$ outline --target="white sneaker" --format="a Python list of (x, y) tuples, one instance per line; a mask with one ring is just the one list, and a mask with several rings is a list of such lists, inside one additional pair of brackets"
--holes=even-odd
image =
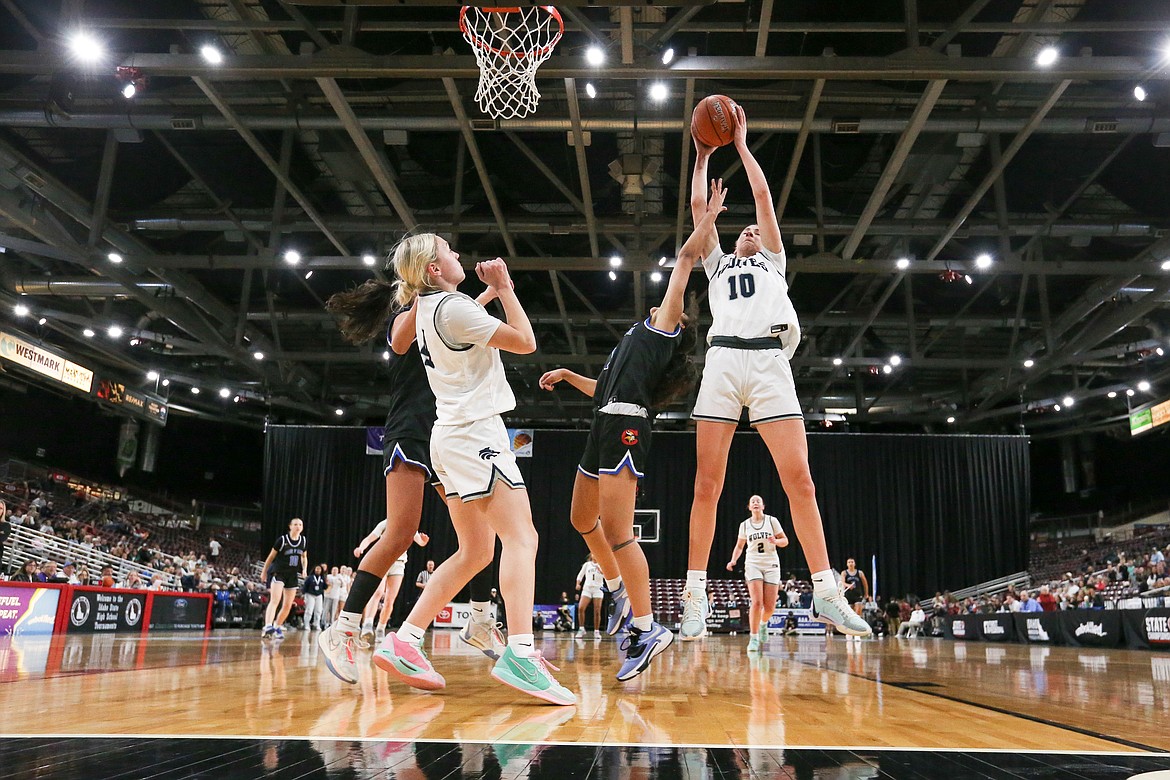
[(593, 637), (595, 640), (599, 640), (603, 637), (600, 631), (595, 629), (593, 633)]
[(818, 596), (814, 593), (811, 608), (813, 620), (834, 625), (844, 634), (855, 637), (868, 637), (872, 635), (872, 629), (862, 618), (855, 613), (842, 594), (838, 592), (827, 598)]
[(352, 684), (358, 682), (358, 672), (355, 658), (357, 639), (355, 633), (342, 630), (338, 624), (333, 624), (319, 634), (317, 643), (324, 656), (327, 668), (337, 677), (344, 682)]
[(709, 614), (709, 600), (705, 591), (693, 591), (688, 590), (683, 592), (682, 601), (682, 614), (680, 624), (680, 638), (685, 641), (695, 640), (704, 637), (707, 632), (706, 620)]
[(478, 649), (491, 659), (498, 660), (506, 648), (506, 643), (500, 630), (501, 624), (489, 621), (481, 622), (471, 620), (459, 633), (460, 639), (465, 643)]
[(575, 638), (583, 638), (585, 635), (585, 630), (582, 626), (582, 628), (579, 628), (575, 635)]

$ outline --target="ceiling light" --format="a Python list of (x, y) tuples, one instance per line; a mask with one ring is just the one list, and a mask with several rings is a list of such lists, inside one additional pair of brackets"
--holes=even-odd
[(163, 387), (168, 387), (170, 384), (170, 380), (168, 379), (163, 379), (161, 383)]
[(973, 284), (973, 278), (969, 275), (964, 275), (964, 281), (969, 285)]
[(122, 96), (127, 99), (131, 99), (137, 94), (137, 88), (134, 82), (132, 81), (127, 83), (122, 87), (121, 92)]
[(1164, 260), (1160, 266), (1161, 270), (1170, 271), (1170, 260)]
[(660, 283), (663, 279), (661, 272), (653, 271), (650, 275), (651, 282), (656, 283)]
[(617, 276), (615, 272), (611, 270), (608, 274), (609, 278), (612, 282), (617, 280)]
[(209, 44), (205, 44), (200, 49), (200, 54), (204, 60), (209, 64), (217, 65), (223, 63), (223, 55), (216, 47)]
[(1127, 397), (1133, 397), (1135, 394), (1133, 389), (1127, 389), (1126, 392)]
[(596, 45), (591, 45), (586, 51), (585, 56), (586, 62), (590, 65), (595, 67), (603, 65), (606, 60), (606, 55), (604, 50), (600, 47)]
[(617, 268), (621, 267), (622, 263), (622, 257), (615, 255), (610, 257), (609, 263), (612, 268)]
[(1112, 399), (1116, 397), (1118, 392), (1114, 391), (1110, 391), (1107, 393), (1107, 397)]
[(981, 270), (985, 270), (991, 267), (993, 260), (990, 254), (982, 253), (976, 257), (975, 262), (976, 267)]
[(87, 32), (76, 32), (69, 40), (70, 51), (77, 60), (84, 63), (96, 63), (104, 57), (104, 48), (101, 42)]
[(596, 98), (597, 94), (597, 91), (593, 84), (589, 82), (586, 82), (585, 87), (585, 92), (589, 98)]
[(48, 322), (47, 318), (43, 317), (41, 317), (38, 321), (38, 325), (43, 326)]
[(375, 265), (376, 259), (374, 255), (366, 253), (362, 257), (362, 261), (365, 266), (371, 267)]
[(907, 269), (910, 265), (910, 260), (907, 258), (899, 258), (895, 264), (897, 269), (902, 270)]
[(1148, 392), (1151, 388), (1150, 382), (1143, 380), (1137, 384), (1137, 389), (1142, 392)]
[(1147, 90), (1140, 84), (1135, 86), (1133, 90), (1133, 94), (1136, 100), (1140, 102), (1144, 102), (1148, 95)]
[(261, 361), (265, 358), (265, 354), (261, 351), (255, 351), (252, 356), (256, 361)]
[(83, 331), (83, 336), (87, 338), (93, 338), (95, 335), (95, 331), (89, 328), (85, 328)]
[(157, 371), (152, 370), (147, 372), (146, 376), (147, 380), (152, 381), (157, 381), (160, 376)]
[(107, 335), (111, 338), (120, 338), (124, 333), (123, 329), (119, 326), (115, 325), (111, 325), (107, 330)]
[(947, 424), (951, 424), (955, 423), (956, 419), (954, 416), (948, 416), (946, 419)]
[(664, 256), (660, 257), (660, 258), (658, 262), (658, 266), (660, 267), (664, 267), (668, 259)]
[(843, 359), (839, 357), (837, 357), (833, 359), (832, 364), (835, 366), (841, 366), (843, 363)]
[(301, 254), (295, 250), (292, 249), (284, 251), (283, 258), (285, 262), (291, 265), (297, 265), (301, 260)]
[(219, 397), (226, 399), (232, 395), (231, 391), (227, 387), (219, 389)]
[(1023, 360), (1023, 368), (1032, 368), (1035, 364), (1034, 360), (1030, 358)]
[(1058, 412), (1062, 409), (1061, 405), (1058, 403), (1053, 405), (1053, 409)]
[(649, 93), (650, 98), (655, 102), (664, 102), (670, 94), (665, 83), (657, 82), (651, 86)]
[(304, 278), (307, 280), (311, 278), (313, 276), (314, 272), (313, 270), (310, 270), (305, 273)]
[(1062, 399), (1062, 403), (1067, 407), (1072, 407), (1075, 403), (1075, 399), (1070, 396), (1066, 396)]
[(663, 65), (669, 65), (674, 59), (675, 55), (675, 51), (672, 46), (664, 50), (662, 54), (661, 59)]
[(106, 256), (110, 262), (114, 264), (118, 264), (122, 263), (124, 258), (121, 254), (115, 252), (111, 252)]
[(1048, 67), (1056, 63), (1060, 55), (1059, 50), (1052, 46), (1048, 46), (1041, 50), (1037, 55), (1035, 60), (1036, 64), (1042, 67)]
[(16, 304), (13, 310), (16, 316), (22, 317), (27, 316), (30, 312), (29, 306), (22, 304)]
[(190, 387), (190, 392), (195, 395), (197, 395), (201, 392), (199, 387)]
[(1162, 347), (1158, 347), (1155, 349), (1155, 353), (1159, 356), (1163, 356), (1164, 354), (1164, 350)]
[(896, 354), (891, 356), (889, 360), (889, 364), (896, 367), (900, 365), (902, 361), (901, 357)]
[(893, 370), (893, 366), (887, 364), (882, 367), (882, 372), (885, 374), (891, 374)]
[(391, 355), (390, 350), (387, 350), (383, 351), (382, 356), (384, 360), (389, 360)]
[(334, 412), (336, 416), (343, 416), (344, 414), (344, 410), (340, 408), (336, 408)]

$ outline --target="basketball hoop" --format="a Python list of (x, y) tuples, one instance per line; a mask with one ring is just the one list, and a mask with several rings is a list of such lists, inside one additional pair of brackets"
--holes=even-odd
[(535, 82), (537, 70), (551, 55), (564, 30), (564, 22), (554, 6), (506, 7), (485, 7), (463, 6), (460, 12), (460, 29), (464, 37), (472, 46), (481, 73), (475, 98), (484, 113), (498, 119), (523, 118), (536, 109), (540, 96)]

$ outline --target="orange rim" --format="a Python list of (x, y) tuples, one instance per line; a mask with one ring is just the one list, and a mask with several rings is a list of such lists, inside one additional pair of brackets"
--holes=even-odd
[[(529, 51), (513, 51), (497, 48), (490, 45), (467, 26), (466, 15), (472, 6), (463, 6), (460, 11), (459, 26), (462, 33), (471, 40), (476, 47), (500, 56), (519, 58), (534, 56), (543, 57), (549, 54), (563, 36), (564, 28), (563, 20), (558, 10), (552, 6), (538, 6), (546, 11), (558, 25), (558, 30), (552, 40), (544, 47)], [(485, 7), (478, 9), (485, 13), (517, 13), (522, 10), (518, 7)]]

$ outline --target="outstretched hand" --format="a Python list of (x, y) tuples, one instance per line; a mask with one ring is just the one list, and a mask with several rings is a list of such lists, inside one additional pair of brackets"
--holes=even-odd
[(714, 211), (716, 217), (727, 209), (723, 204), (726, 197), (727, 191), (723, 186), (721, 177), (720, 179), (711, 179), (710, 191), (710, 195), (708, 203), (708, 213)]
[(734, 120), (733, 125), (733, 141), (737, 148), (741, 148), (746, 145), (747, 125), (746, 115), (742, 107), (737, 103), (734, 108), (732, 115)]
[(543, 374), (539, 381), (539, 387), (547, 391), (552, 391), (555, 385), (566, 378), (566, 370), (562, 368), (557, 368)]

